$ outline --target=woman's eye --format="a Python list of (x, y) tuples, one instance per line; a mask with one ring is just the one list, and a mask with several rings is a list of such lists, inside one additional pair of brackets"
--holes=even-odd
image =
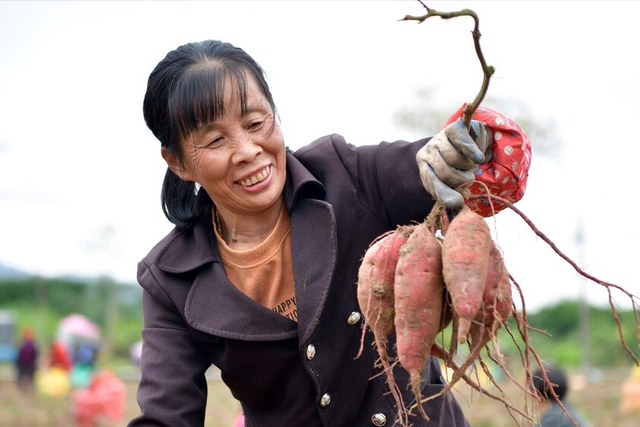
[(221, 137), (216, 137), (210, 140), (209, 144), (207, 145), (212, 146), (218, 145), (223, 141), (223, 137), (219, 136)]
[(261, 121), (254, 121), (249, 124), (248, 128), (251, 130), (259, 129), (262, 125), (265, 122)]

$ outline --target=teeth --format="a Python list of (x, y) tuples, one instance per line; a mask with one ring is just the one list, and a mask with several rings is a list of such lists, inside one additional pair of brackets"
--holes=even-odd
[(264, 180), (269, 174), (269, 167), (266, 167), (266, 168), (259, 172), (258, 174), (246, 179), (242, 180), (240, 180), (240, 184), (243, 186), (247, 187), (255, 184)]

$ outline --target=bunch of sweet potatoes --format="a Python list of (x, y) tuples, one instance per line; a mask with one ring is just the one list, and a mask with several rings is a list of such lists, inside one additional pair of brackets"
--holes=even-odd
[[(398, 361), (411, 375), (411, 386), (418, 403), (417, 407), (423, 417), (428, 418), (421, 405), (420, 374), (428, 361), (438, 337), (452, 320), (453, 341), (468, 343), (476, 352), (496, 337), (497, 331), (512, 313), (511, 284), (501, 256), (491, 237), (488, 226), (482, 217), (465, 207), (449, 223), (441, 238), (436, 237), (434, 227), (425, 222), (419, 224), (401, 227), (381, 237), (366, 252), (359, 271), (358, 286), (358, 299), (367, 325), (374, 334), (376, 348), (385, 369), (390, 387), (399, 407), (400, 423), (405, 424), (407, 419), (400, 392), (393, 378), (387, 347), (388, 338), (394, 330), (396, 335)], [(462, 370), (457, 376), (465, 375)]]

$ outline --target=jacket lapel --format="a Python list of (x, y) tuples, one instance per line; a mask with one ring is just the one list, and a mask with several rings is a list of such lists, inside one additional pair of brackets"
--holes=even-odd
[(221, 263), (215, 262), (210, 268), (198, 275), (194, 282), (186, 302), (185, 311), (185, 316), (189, 324), (196, 329), (206, 333), (221, 337), (249, 341), (275, 341), (297, 337), (296, 323), (291, 320), (258, 303), (237, 289), (227, 278)]
[(314, 329), (318, 325), (326, 300), (335, 268), (337, 247), (335, 219), (331, 205), (323, 201), (314, 199), (304, 199), (299, 201), (291, 214), (292, 234), (292, 250), (293, 266), (298, 314), (298, 322), (299, 340), (301, 344), (306, 343)]
[(288, 179), (285, 188), (285, 201), (291, 217), (291, 230), (292, 258), (298, 316), (298, 332), (300, 345), (305, 344), (319, 323), (321, 314), (324, 308), (336, 265), (337, 251), (337, 229), (333, 207), (325, 201), (325, 188), (290, 151), (287, 156)]

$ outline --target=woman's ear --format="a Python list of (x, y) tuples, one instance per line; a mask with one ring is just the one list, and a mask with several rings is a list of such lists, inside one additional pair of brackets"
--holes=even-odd
[(177, 153), (169, 151), (166, 147), (162, 146), (161, 149), (161, 154), (163, 158), (172, 172), (185, 181), (192, 181), (191, 175), (183, 166), (182, 162), (178, 158)]

